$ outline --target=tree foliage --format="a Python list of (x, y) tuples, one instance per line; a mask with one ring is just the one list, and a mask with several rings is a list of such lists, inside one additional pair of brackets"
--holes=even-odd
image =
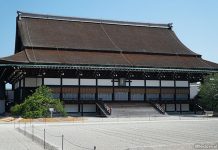
[(24, 102), (20, 104), (18, 104), (11, 108), (11, 113), (14, 115), (21, 116), (25, 118), (36, 118), (45, 117), (49, 116), (49, 108), (54, 108), (56, 112), (58, 112), (64, 115), (66, 114), (64, 110), (63, 106), (59, 99), (53, 99), (51, 89), (45, 86), (40, 86), (42, 87), (37, 88), (34, 93), (30, 96), (26, 98)]
[(199, 102), (201, 106), (207, 110), (215, 111), (218, 112), (218, 74), (213, 74), (215, 75), (210, 75), (206, 77), (205, 77), (204, 81), (201, 85), (200, 87), (200, 91), (199, 94), (200, 98)]

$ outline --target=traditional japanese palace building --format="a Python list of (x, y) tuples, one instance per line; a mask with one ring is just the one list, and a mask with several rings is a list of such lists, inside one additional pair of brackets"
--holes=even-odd
[(183, 44), (172, 30), (172, 24), (158, 24), (101, 20), (33, 14), (18, 12), (16, 24), (16, 33), (15, 54), (11, 56), (0, 59), (0, 99), (8, 101), (5, 90), (5, 84), (8, 83), (12, 84), (12, 93), (14, 94), (11, 99), (16, 103), (20, 103), (39, 86), (44, 85), (51, 87), (54, 98), (60, 98), (64, 103), (65, 108), (67, 112), (95, 112), (100, 110), (104, 113), (109, 111), (107, 106), (119, 104), (125, 106), (125, 104), (135, 104), (139, 105), (150, 104), (158, 109), (170, 112), (171, 111), (196, 111), (195, 91), (191, 87), (194, 83), (202, 81), (203, 77), (208, 74), (218, 71), (218, 64), (202, 59), (200, 55), (192, 51)]

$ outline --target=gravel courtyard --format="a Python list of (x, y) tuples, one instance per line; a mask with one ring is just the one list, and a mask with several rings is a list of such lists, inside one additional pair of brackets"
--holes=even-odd
[[(188, 120), (172, 120), (138, 121), (122, 121), (93, 122), (64, 124), (60, 124), (34, 125), (34, 134), (42, 138), (43, 138), (43, 131), (45, 128), (46, 135), (46, 139), (50, 144), (55, 145), (61, 150), (61, 135), (64, 134), (64, 150), (87, 150), (85, 149), (93, 150), (95, 145), (97, 150), (147, 150), (178, 149), (182, 149), (186, 150), (191, 149), (209, 149), (203, 146), (213, 146), (209, 148), (212, 149), (218, 149), (217, 145), (218, 141), (218, 120), (194, 120), (190, 119)], [(33, 132), (32, 127), (26, 127), (28, 132)]]
[(13, 124), (4, 124), (0, 123), (0, 139), (1, 143), (0, 146), (0, 150), (43, 150), (43, 148), (39, 145), (38, 144), (33, 142), (32, 140), (17, 132), (14, 128)]

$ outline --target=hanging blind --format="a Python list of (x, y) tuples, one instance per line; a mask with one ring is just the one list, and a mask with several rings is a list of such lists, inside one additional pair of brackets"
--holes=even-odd
[(80, 89), (80, 93), (84, 94), (87, 93), (91, 94), (92, 92), (92, 94), (95, 93), (96, 93), (96, 88), (94, 87), (84, 87)]
[(131, 91), (131, 93), (145, 93), (145, 89), (143, 88), (132, 88)]
[(128, 92), (130, 90), (127, 88), (115, 88), (115, 92)]
[(147, 94), (159, 94), (160, 93), (160, 89), (158, 88), (147, 88), (146, 90)]
[(59, 87), (50, 87), (53, 94), (54, 93), (60, 93), (61, 92), (61, 88)]
[(111, 88), (98, 88), (98, 93), (112, 93), (113, 91), (113, 89)]
[(162, 88), (161, 91), (162, 94), (174, 94), (175, 93), (175, 89), (173, 88)]
[(176, 90), (177, 95), (178, 94), (188, 94), (189, 92), (189, 88), (180, 88), (182, 89), (178, 88)]
[(62, 90), (63, 93), (78, 93), (79, 92), (79, 88), (77, 87), (63, 87)]

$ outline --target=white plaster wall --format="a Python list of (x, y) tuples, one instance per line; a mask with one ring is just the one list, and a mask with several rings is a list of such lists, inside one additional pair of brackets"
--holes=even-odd
[(78, 85), (78, 79), (77, 79), (63, 78), (62, 81), (63, 85)]
[(67, 112), (78, 112), (78, 105), (74, 104), (68, 104), (64, 106), (64, 110)]
[(42, 78), (37, 78), (37, 84), (35, 85), (40, 86), (42, 85)]
[(112, 79), (98, 79), (98, 85), (101, 86), (112, 86)]
[(60, 85), (60, 78), (44, 78), (44, 84), (47, 85)]
[(35, 78), (25, 78), (25, 87), (36, 87), (36, 85), (37, 79)]
[(200, 84), (196, 83), (191, 83), (190, 86), (190, 99), (192, 99), (197, 95), (200, 90), (199, 86), (200, 88)]
[(183, 104), (181, 105), (182, 111), (189, 111), (190, 110), (189, 105), (190, 104)]
[(175, 105), (173, 104), (166, 104), (166, 110), (169, 111), (175, 111)]
[(5, 100), (0, 100), (0, 114), (3, 114), (5, 111)]
[(151, 86), (149, 87), (153, 86), (151, 87), (156, 87), (160, 86), (160, 84), (159, 80), (146, 80), (146, 86)]
[(80, 85), (88, 85), (95, 86), (96, 84), (96, 79), (80, 79)]
[(114, 86), (118, 86), (118, 82), (114, 82)]
[(144, 86), (144, 80), (131, 80), (131, 86)]
[(161, 80), (161, 86), (164, 87), (174, 87), (174, 81), (172, 80)]
[(42, 84), (42, 79), (40, 78), (25, 78), (25, 87), (35, 87), (43, 85)]
[(90, 104), (84, 104), (83, 107), (83, 112), (96, 112), (96, 105)]
[(189, 85), (188, 81), (176, 81), (176, 87), (188, 87), (189, 86), (188, 83)]

